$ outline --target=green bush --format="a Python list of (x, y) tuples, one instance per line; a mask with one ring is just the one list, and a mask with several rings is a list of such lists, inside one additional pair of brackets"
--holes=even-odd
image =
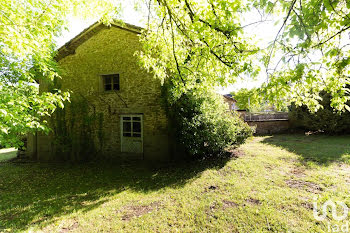
[(331, 95), (324, 92), (321, 94), (322, 100), (320, 103), (323, 107), (314, 113), (310, 112), (306, 105), (296, 106), (293, 102), (290, 108), (289, 117), (292, 127), (296, 129), (310, 131), (322, 131), (328, 134), (337, 134), (350, 133), (350, 112), (347, 111), (343, 112), (336, 112), (331, 106)]
[(177, 141), (186, 151), (190, 156), (199, 157), (204, 157), (221, 154), (226, 149), (243, 143), (248, 137), (252, 135), (252, 131), (250, 127), (240, 119), (238, 115), (228, 111), (227, 107), (223, 102), (222, 96), (213, 92), (193, 89), (193, 90), (188, 91), (175, 101), (173, 102), (169, 102), (169, 115), (173, 132)]

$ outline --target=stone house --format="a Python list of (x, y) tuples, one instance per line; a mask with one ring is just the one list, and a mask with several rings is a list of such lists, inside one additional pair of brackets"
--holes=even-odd
[(238, 108), (236, 104), (237, 102), (233, 97), (231, 94), (224, 94), (223, 97), (224, 102), (228, 105), (228, 110), (231, 111), (238, 110)]
[[(110, 26), (106, 26), (100, 23), (95, 23), (86, 29), (58, 50), (56, 59), (64, 72), (60, 81), (60, 89), (64, 91), (71, 91), (71, 97), (80, 96), (87, 99), (94, 112), (103, 114), (103, 123), (101, 127), (104, 134), (104, 141), (99, 151), (100, 156), (111, 157), (131, 157), (155, 160), (165, 159), (170, 156), (172, 144), (169, 136), (168, 121), (161, 94), (161, 83), (138, 65), (138, 58), (134, 56), (135, 52), (141, 50), (142, 46), (139, 41), (140, 28), (133, 25), (114, 23)], [(27, 154), (41, 160), (49, 160), (54, 158), (56, 147), (52, 134), (48, 135), (38, 133), (28, 137), (27, 146)], [(40, 82), (40, 91), (49, 88), (44, 82)], [(96, 137), (91, 143), (98, 143)]]

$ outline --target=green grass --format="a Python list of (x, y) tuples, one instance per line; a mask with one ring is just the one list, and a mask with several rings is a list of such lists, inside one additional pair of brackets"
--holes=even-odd
[(322, 203), (328, 199), (344, 201), (350, 206), (349, 196), (350, 192), (349, 136), (339, 137), (288, 135), (267, 137), (254, 137), (239, 149), (237, 158), (209, 160), (195, 163), (187, 163), (179, 165), (171, 164), (157, 168), (133, 163), (127, 164), (114, 164), (110, 163), (73, 165), (56, 164), (0, 162), (0, 230), (6, 231), (81, 232), (96, 232), (100, 231), (115, 232), (263, 232), (269, 231), (284, 232), (316, 232), (327, 231), (328, 221), (333, 224), (338, 223), (330, 219), (324, 222), (318, 222), (313, 218), (312, 203), (316, 195)]
[(8, 148), (4, 149), (0, 149), (0, 162), (9, 160), (15, 158), (17, 155), (17, 150), (13, 148)]

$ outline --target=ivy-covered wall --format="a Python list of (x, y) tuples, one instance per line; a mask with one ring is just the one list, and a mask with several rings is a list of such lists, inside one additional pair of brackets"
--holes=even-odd
[[(98, 156), (113, 157), (130, 155), (121, 154), (121, 139), (120, 114), (143, 114), (143, 155), (145, 159), (164, 159), (169, 156), (168, 122), (163, 105), (160, 82), (153, 77), (139, 66), (137, 57), (133, 56), (141, 47), (137, 33), (120, 28), (103, 26), (104, 28), (78, 46), (73, 54), (62, 58), (59, 63), (64, 72), (60, 81), (61, 90), (71, 90), (72, 99), (76, 98), (85, 99), (87, 111), (78, 115), (97, 115), (99, 123), (95, 123), (91, 130), (91, 134)], [(37, 140), (37, 159), (52, 159), (57, 151), (57, 144), (52, 136), (38, 135)], [(104, 92), (101, 74), (119, 74), (120, 80), (120, 91)], [(69, 115), (64, 121), (71, 122), (73, 118)], [(67, 111), (72, 112), (68, 107)]]

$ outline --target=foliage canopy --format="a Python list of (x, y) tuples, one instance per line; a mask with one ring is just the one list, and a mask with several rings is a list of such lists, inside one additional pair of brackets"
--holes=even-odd
[[(346, 104), (349, 98), (349, 89), (345, 87), (349, 82), (349, 51), (348, 34), (350, 27), (350, 16), (349, 3), (344, 0), (335, 1), (325, 0), (286, 1), (282, 0), (273, 1), (267, 0), (188, 0), (181, 1), (168, 0), (148, 1), (154, 6), (148, 28), (143, 39), (146, 53), (141, 55), (147, 68), (152, 68), (157, 75), (163, 80), (171, 73), (173, 79), (177, 80), (178, 91), (185, 91), (195, 86), (202, 88), (212, 88), (219, 85), (224, 86), (231, 83), (235, 83), (239, 76), (244, 75), (253, 78), (259, 75), (265, 70), (267, 75), (267, 81), (255, 92), (276, 105), (282, 105), (287, 101), (293, 101), (299, 105), (303, 103), (314, 112), (322, 106), (318, 103), (321, 99), (319, 93), (323, 90), (332, 95), (331, 106), (337, 110), (350, 109)], [(246, 29), (253, 26), (264, 27), (264, 22), (270, 19), (280, 18), (279, 29), (273, 41), (265, 48), (259, 48)], [(256, 20), (245, 25), (246, 18), (252, 18)]]
[(41, 131), (48, 132), (47, 122), (42, 120), (43, 117), (51, 115), (57, 106), (63, 108), (63, 102), (69, 99), (69, 93), (63, 93), (59, 90), (48, 92), (39, 93), (38, 86), (38, 81), (50, 81), (59, 76), (59, 70), (54, 59), (55, 39), (62, 31), (66, 25), (68, 16), (92, 16), (103, 15), (102, 20), (106, 20), (117, 15), (119, 7), (114, 1), (102, 0), (104, 1), (86, 0), (62, 0), (42, 1), (32, 0), (28, 1), (24, 0), (15, 1), (11, 0), (4, 0), (0, 2), (0, 144), (5, 144), (8, 146), (24, 146), (20, 139), (24, 135), (30, 132)]

